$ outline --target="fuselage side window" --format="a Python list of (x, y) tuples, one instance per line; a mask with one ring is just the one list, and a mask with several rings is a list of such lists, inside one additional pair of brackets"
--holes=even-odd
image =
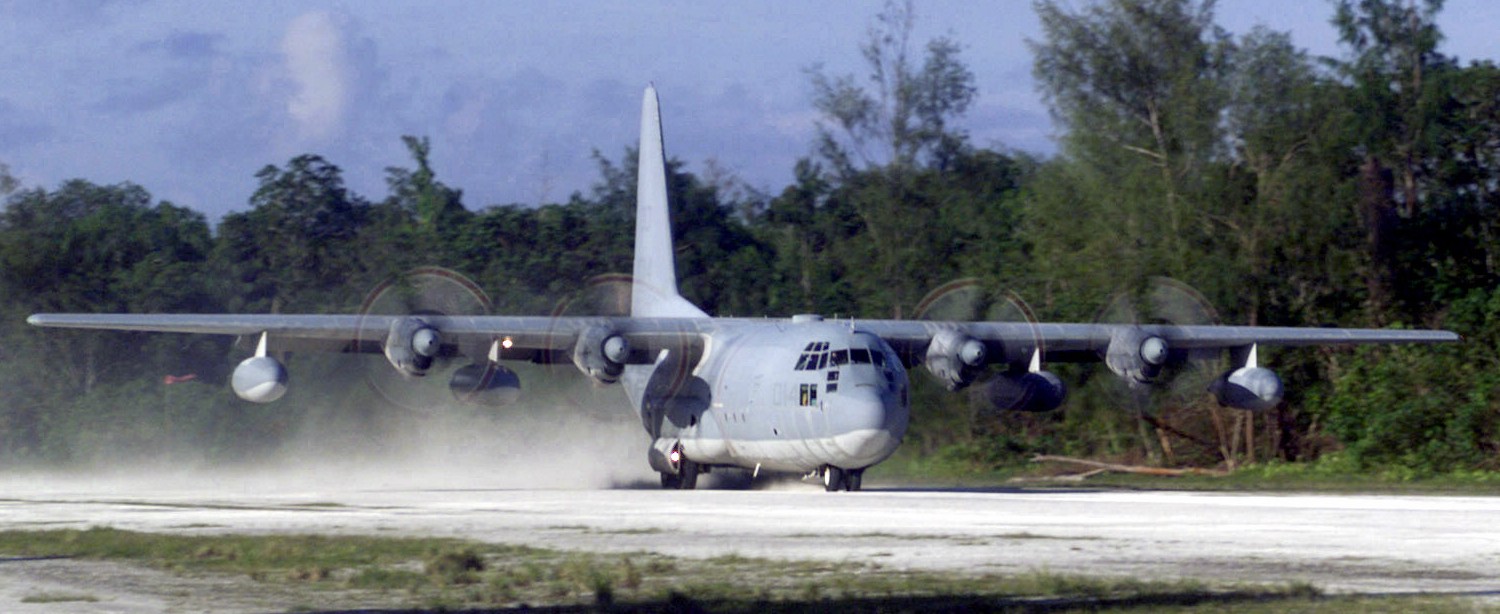
[(799, 404), (802, 406), (811, 406), (817, 404), (818, 385), (815, 383), (806, 383), (800, 384), (799, 391)]

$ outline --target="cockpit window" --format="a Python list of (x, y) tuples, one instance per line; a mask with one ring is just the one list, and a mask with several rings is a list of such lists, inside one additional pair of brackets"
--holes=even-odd
[(858, 364), (871, 364), (871, 352), (867, 349), (857, 348), (850, 350), (850, 355), (853, 363)]
[(821, 370), (830, 364), (829, 350), (830, 342), (823, 342), (810, 342), (804, 349), (794, 369), (799, 370)]
[(837, 366), (848, 364), (849, 360), (849, 350), (838, 350), (831, 353), (831, 361), (832, 365)]
[(886, 364), (886, 357), (883, 351), (873, 351), (869, 353), (873, 356), (873, 361), (876, 366), (883, 368)]

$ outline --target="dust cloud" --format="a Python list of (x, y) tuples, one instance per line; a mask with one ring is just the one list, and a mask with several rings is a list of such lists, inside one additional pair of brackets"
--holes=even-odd
[(79, 462), (63, 467), (0, 468), (0, 488), (40, 492), (81, 491), (99, 493), (156, 490), (315, 492), (320, 490), (589, 489), (656, 487), (658, 479), (647, 463), (648, 438), (619, 385), (597, 388), (563, 372), (560, 383), (546, 381), (549, 373), (528, 374), (536, 391), (512, 406), (494, 408), (458, 403), (443, 388), (421, 391), (426, 400), (419, 408), (390, 403), (347, 371), (320, 372), (316, 368), (303, 371), (317, 374), (296, 383), (324, 390), (261, 407), (287, 417), (289, 424), (279, 440), (239, 458), (227, 459), (194, 447), (171, 447), (145, 453), (95, 449)]

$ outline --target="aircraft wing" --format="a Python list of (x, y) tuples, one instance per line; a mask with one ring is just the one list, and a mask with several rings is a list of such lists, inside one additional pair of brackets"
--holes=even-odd
[(580, 337), (590, 332), (621, 336), (629, 343), (634, 361), (649, 362), (663, 349), (697, 354), (703, 350), (703, 325), (711, 320), (688, 318), (671, 318), (504, 316), (290, 315), (258, 314), (43, 314), (30, 315), (27, 323), (42, 327), (144, 332), (256, 336), (266, 334), (273, 350), (310, 350), (378, 353), (395, 323), (415, 317), (440, 333), (445, 352), (484, 353), (493, 341), (506, 341), (500, 358), (549, 362), (558, 358), (553, 354), (571, 352)]
[[(1363, 329), (1232, 326), (1205, 326), (925, 321), (903, 320), (853, 320), (852, 327), (880, 336), (904, 356), (920, 356), (937, 336), (947, 330), (981, 341), (1011, 361), (1025, 360), (1037, 348), (1049, 362), (1093, 361), (1120, 337), (1158, 336), (1176, 350), (1240, 348), (1254, 344), (1288, 346), (1459, 342), (1457, 333), (1439, 330)], [(350, 345), (344, 351), (378, 352), (394, 322), (408, 316), (381, 315), (95, 314), (35, 314), (28, 318), (29, 324), (46, 327), (147, 332), (212, 334), (246, 336), (267, 333), (278, 347), (297, 347), (298, 340)], [(569, 351), (582, 333), (594, 327), (625, 337), (634, 351), (653, 353), (663, 349), (700, 351), (710, 329), (730, 320), (684, 318), (501, 316), (417, 316), (442, 333), (445, 343), (484, 342), (509, 338), (510, 357), (521, 358), (528, 352)]]
[(1086, 324), (984, 322), (938, 322), (899, 320), (854, 320), (853, 327), (881, 336), (912, 364), (919, 363), (934, 338), (946, 331), (983, 342), (995, 363), (1000, 355), (1008, 362), (1024, 361), (1038, 348), (1048, 362), (1095, 362), (1120, 341), (1159, 337), (1173, 350), (1203, 350), (1244, 348), (1253, 345), (1303, 346), (1324, 345), (1439, 343), (1460, 341), (1460, 336), (1450, 331), (1425, 330), (1270, 327), (1200, 325), (1188, 326), (1166, 325)]

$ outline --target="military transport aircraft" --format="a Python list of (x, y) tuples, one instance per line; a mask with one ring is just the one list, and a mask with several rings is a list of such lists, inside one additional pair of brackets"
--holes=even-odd
[(35, 314), (27, 322), (48, 327), (258, 336), (257, 350), (232, 371), (232, 389), (252, 402), (273, 402), (284, 394), (289, 376), (277, 352), (314, 347), (350, 352), (382, 352), (394, 370), (407, 377), (424, 376), (439, 359), (467, 357), (472, 363), (455, 370), (449, 385), (458, 399), (497, 406), (515, 400), (521, 382), (503, 362), (571, 363), (598, 384), (621, 382), (651, 441), (647, 458), (666, 488), (694, 489), (699, 474), (718, 466), (791, 472), (821, 477), (828, 490), (860, 490), (863, 471), (889, 457), (902, 441), (910, 415), (908, 369), (922, 365), (951, 391), (966, 387), (993, 364), (999, 372), (987, 385), (988, 399), (1001, 410), (1046, 411), (1061, 405), (1067, 389), (1044, 363), (1100, 361), (1129, 384), (1144, 385), (1161, 377), (1164, 370), (1204, 352), (1229, 353), (1235, 364), (1210, 387), (1221, 404), (1252, 411), (1276, 406), (1284, 389), (1277, 374), (1257, 363), (1258, 345), (1286, 345), (1454, 342), (1460, 337), (1447, 331), (1138, 324), (1086, 324), (837, 319), (808, 314), (782, 319), (712, 318), (677, 293), (658, 97), (653, 87), (646, 88), (642, 107), (634, 265), (629, 317), (524, 317), (428, 314), (392, 315), (307, 315)]

